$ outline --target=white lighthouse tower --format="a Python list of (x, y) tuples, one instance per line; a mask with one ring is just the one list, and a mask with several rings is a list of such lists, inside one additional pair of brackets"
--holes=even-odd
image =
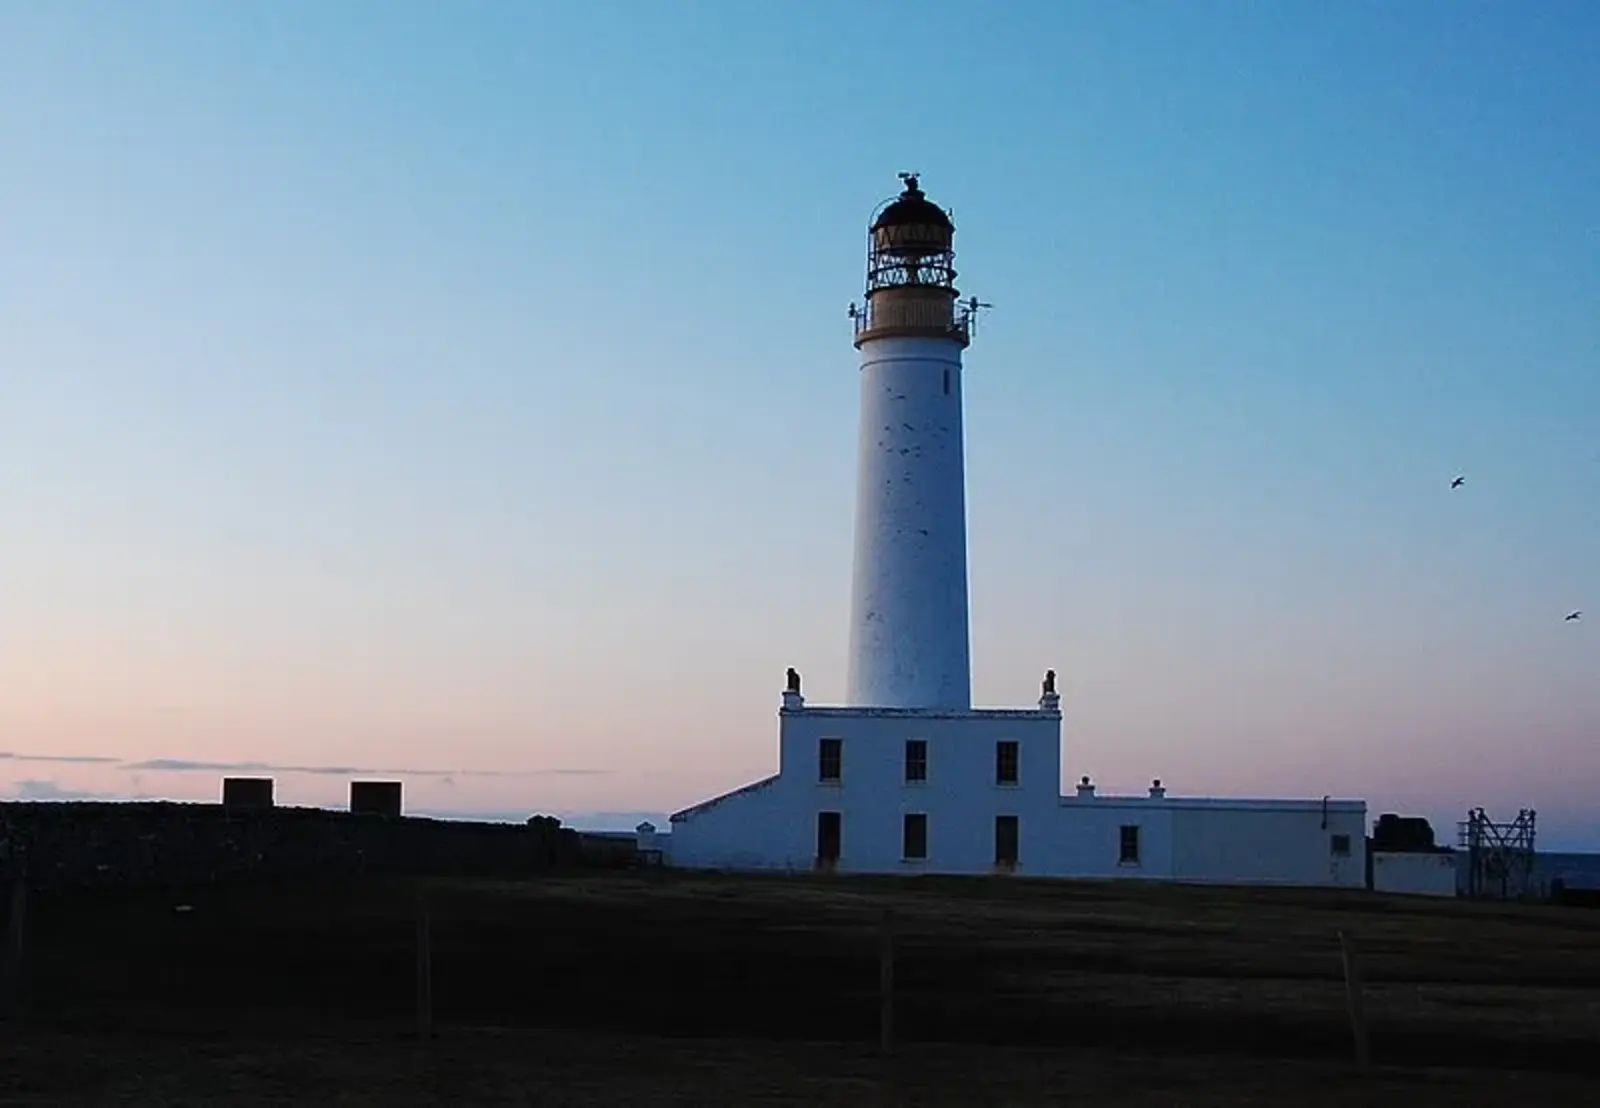
[(967, 710), (971, 705), (961, 354), (969, 343), (978, 301), (958, 304), (951, 215), (927, 199), (915, 174), (902, 174), (904, 192), (877, 212), (869, 228), (865, 308), (851, 308), (860, 360), (860, 415), (847, 703), (856, 707)]

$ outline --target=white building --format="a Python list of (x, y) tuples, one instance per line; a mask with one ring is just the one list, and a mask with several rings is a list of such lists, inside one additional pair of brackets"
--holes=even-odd
[(1410, 894), (1452, 898), (1458, 895), (1457, 855), (1451, 851), (1374, 851), (1372, 855), (1372, 888), (1379, 892)]
[(867, 873), (1010, 873), (1064, 877), (1138, 877), (1224, 882), (1364, 886), (1366, 804), (1357, 800), (1228, 800), (1168, 796), (1157, 780), (1146, 796), (1100, 796), (1086, 777), (1071, 795), (1061, 796), (1061, 716), (1054, 671), (1047, 672), (1036, 708), (978, 710), (971, 707), (962, 418), (962, 358), (982, 303), (957, 299), (951, 218), (922, 194), (915, 176), (902, 174), (906, 188), (870, 224), (866, 306), (852, 310), (860, 359), (861, 411), (847, 707), (807, 706), (792, 668), (780, 713), (778, 773), (672, 815), (670, 835), (649, 835), (670, 865), (691, 868), (830, 870)]

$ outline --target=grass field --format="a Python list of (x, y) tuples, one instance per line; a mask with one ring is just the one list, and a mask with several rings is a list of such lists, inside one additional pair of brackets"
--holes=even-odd
[[(0, 1047), (0, 1103), (683, 1104), (1046, 1104), (1089, 1098), (1097, 1104), (1600, 1104), (1600, 915), (1579, 909), (1471, 904), (1347, 893), (1025, 881), (747, 878), (606, 872), (521, 882), (427, 880), (436, 1039), (415, 1042), (417, 882), (237, 883), (192, 889), (35, 897), (28, 910), (27, 1010)], [(1363, 954), (1375, 1074), (1354, 1073), (1337, 930), (1353, 934)], [(897, 1051), (888, 1061), (876, 1056), (880, 935), (885, 908), (894, 910)]]

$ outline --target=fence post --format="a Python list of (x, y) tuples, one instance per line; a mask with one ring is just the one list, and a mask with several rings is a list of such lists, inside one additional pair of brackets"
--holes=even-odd
[(882, 920), (880, 942), (880, 1051), (885, 1057), (893, 1052), (894, 965), (894, 917), (891, 909), (885, 909)]
[(1353, 937), (1341, 928), (1338, 932), (1342, 959), (1348, 1011), (1354, 1043), (1356, 1067), (1363, 1073), (1370, 1069), (1370, 1045), (1364, 1003), (1362, 970), (1359, 952)]
[(431, 924), (429, 908), (425, 893), (419, 889), (416, 899), (416, 1021), (418, 1039), (426, 1041), (432, 1037), (433, 1031), (431, 964)]
[(20, 1020), (23, 1014), (25, 969), (24, 965), (25, 945), (25, 918), (28, 887), (25, 872), (19, 871), (14, 877), (10, 891), (9, 922), (3, 978), (5, 1015), (14, 1020)]

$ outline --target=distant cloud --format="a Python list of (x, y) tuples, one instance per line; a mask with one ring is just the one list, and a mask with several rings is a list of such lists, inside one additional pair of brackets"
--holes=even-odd
[(613, 771), (596, 769), (504, 770), (474, 770), (336, 765), (281, 764), (249, 761), (231, 762), (194, 760), (178, 758), (156, 758), (122, 763), (118, 768), (130, 772), (194, 772), (299, 774), (333, 776), (379, 776), (452, 778), (463, 777), (596, 776), (609, 774)]
[(0, 751), (0, 761), (85, 764), (109, 764), (119, 762), (118, 758), (102, 756), (72, 755), (34, 754)]
[(591, 831), (634, 831), (640, 823), (648, 822), (664, 832), (670, 828), (668, 813), (663, 812), (641, 811), (571, 811), (552, 813), (560, 817), (564, 825), (580, 830)]
[(414, 807), (407, 806), (405, 810), (408, 815), (444, 820), (503, 823), (522, 823), (535, 814), (554, 816), (560, 819), (563, 825), (581, 831), (633, 832), (641, 822), (649, 822), (665, 832), (670, 827), (667, 813), (661, 812), (639, 811), (559, 811), (534, 806), (521, 811)]
[(40, 754), (0, 751), (0, 761), (42, 763), (115, 765), (119, 770), (130, 773), (155, 772), (271, 773), (328, 776), (386, 776), (445, 779), (447, 785), (457, 778), (577, 777), (612, 775), (616, 771), (590, 768), (562, 768), (527, 770), (474, 770), (435, 768), (284, 764), (255, 761), (217, 761), (162, 757), (131, 761), (109, 756), (66, 754)]
[(554, 814), (531, 808), (523, 811), (422, 808), (414, 808), (407, 804), (404, 808), (404, 815), (451, 821), (506, 823), (522, 823), (535, 814)]
[(30, 779), (16, 782), (14, 798), (27, 801), (72, 801), (95, 800), (130, 800), (139, 798), (111, 793), (104, 793), (63, 787), (53, 780)]
[(310, 766), (277, 764), (249, 761), (230, 762), (195, 760), (178, 758), (154, 758), (135, 762), (124, 763), (118, 768), (130, 772), (203, 772), (256, 773), (269, 772), (329, 775), (358, 775), (408, 772), (412, 775), (427, 775), (430, 771), (400, 771), (351, 766)]

